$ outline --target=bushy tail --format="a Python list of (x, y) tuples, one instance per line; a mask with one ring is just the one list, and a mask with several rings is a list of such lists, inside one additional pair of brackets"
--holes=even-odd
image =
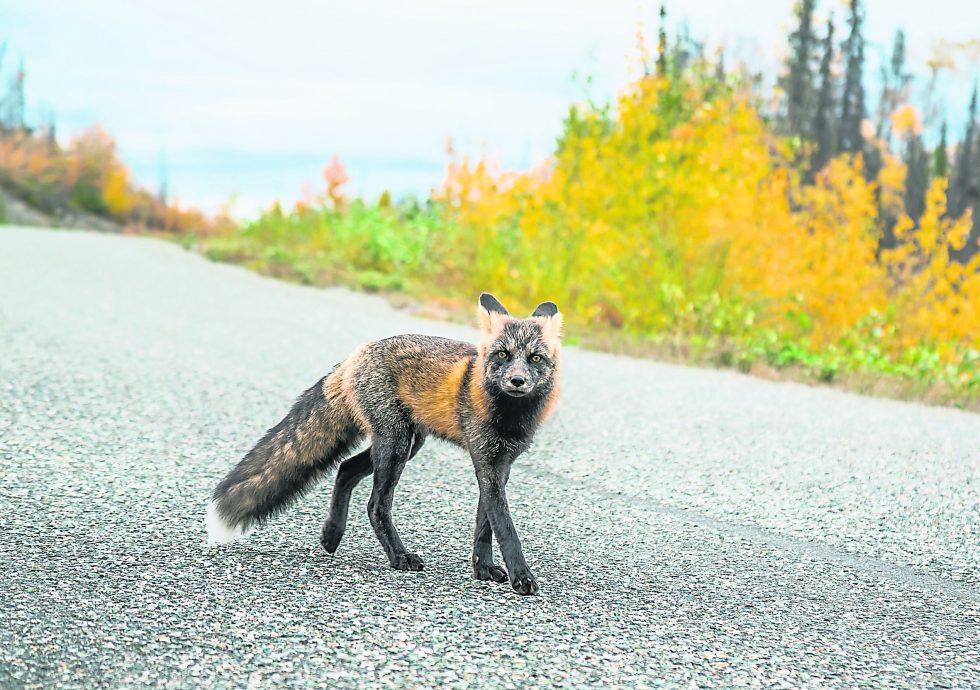
[(325, 377), (301, 395), (285, 418), (272, 428), (219, 484), (213, 494), (206, 521), (209, 543), (229, 541), (245, 534), (255, 524), (279, 512), (302, 493), (324, 471), (339, 463), (363, 436), (346, 401), (339, 396), (329, 394), (329, 377)]

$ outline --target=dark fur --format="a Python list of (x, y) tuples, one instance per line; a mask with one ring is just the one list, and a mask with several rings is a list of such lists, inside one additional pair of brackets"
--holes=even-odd
[(285, 418), (269, 430), (216, 487), (212, 497), (220, 503), (222, 516), (231, 525), (247, 525), (267, 519), (287, 507), (290, 501), (300, 495), (324, 472), (330, 469), (364, 437), (351, 423), (350, 416), (331, 408), (323, 393), (325, 377), (299, 397)]
[[(542, 303), (528, 320), (511, 319), (498, 300), (485, 293), (480, 299), (487, 336), (479, 347), (448, 339), (416, 335), (397, 336), (365, 345), (300, 398), (285, 419), (268, 432), (214, 491), (219, 514), (230, 526), (247, 526), (279, 512), (326, 470), (339, 463), (367, 433), (373, 445), (339, 465), (329, 513), (320, 536), (324, 549), (333, 554), (344, 535), (352, 489), (364, 478), (373, 474), (373, 487), (367, 515), (394, 569), (421, 570), (424, 562), (404, 547), (391, 520), (393, 493), (406, 462), (417, 453), (430, 434), (459, 445), (471, 454), (480, 490), (472, 558), (473, 573), (476, 578), (510, 582), (522, 595), (537, 592), (537, 585), (528, 567), (508, 509), (505, 490), (513, 461), (530, 446), (534, 433), (554, 403), (557, 393), (560, 317), (554, 303)], [(492, 534), (497, 537), (507, 571), (492, 562)]]

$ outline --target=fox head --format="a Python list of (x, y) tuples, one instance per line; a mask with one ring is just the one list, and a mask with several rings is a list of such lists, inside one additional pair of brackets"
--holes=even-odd
[(504, 395), (516, 398), (548, 394), (556, 389), (561, 345), (562, 316), (554, 302), (543, 302), (525, 319), (514, 318), (494, 296), (484, 292), (480, 297), (478, 313), (485, 335), (479, 346), (485, 387), (493, 397)]

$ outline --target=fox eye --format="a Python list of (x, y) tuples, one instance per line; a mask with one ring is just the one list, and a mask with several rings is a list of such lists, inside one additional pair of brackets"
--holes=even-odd
[(536, 363), (541, 361), (541, 359), (542, 359), (540, 355), (535, 354), (530, 357), (531, 361)]
[(497, 358), (502, 360), (507, 358), (508, 356), (507, 352), (505, 351), (498, 351), (497, 356)]

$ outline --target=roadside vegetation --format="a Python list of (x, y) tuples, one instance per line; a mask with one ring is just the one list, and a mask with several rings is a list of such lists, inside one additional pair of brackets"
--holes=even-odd
[[(165, 191), (154, 193), (138, 185), (117, 154), (115, 140), (96, 125), (77, 134), (64, 143), (58, 138), (53, 118), (39, 124), (28, 124), (25, 112), (25, 70), (21, 64), (10, 76), (0, 103), (0, 223), (10, 215), (6, 197), (19, 201), (53, 224), (63, 221), (85, 224), (87, 218), (102, 220), (98, 229), (129, 227), (164, 231), (206, 233), (215, 223), (196, 209), (181, 208), (167, 199)], [(0, 44), (0, 68), (3, 64), (4, 45)]]
[[(489, 286), (506, 302), (529, 306), (546, 297), (562, 305), (571, 339), (599, 347), (736, 368), (768, 376), (835, 383), (870, 392), (980, 408), (980, 226), (977, 222), (980, 157), (975, 90), (962, 136), (948, 132), (935, 90), (941, 73), (954, 67), (958, 46), (952, 46), (928, 64), (929, 76), (919, 84), (905, 65), (905, 39), (899, 32), (873, 97), (864, 91), (863, 7), (852, 0), (840, 28), (830, 16), (817, 26), (815, 0), (797, 4), (785, 73), (771, 92), (743, 68), (726, 70), (723, 54), (710, 55), (687, 35), (669, 37), (663, 25), (650, 51), (640, 39), (638, 76), (613, 102), (572, 105), (552, 155), (532, 170), (503, 171), (491, 160), (451, 156), (445, 180), (426, 200), (350, 199), (343, 192), (346, 174), (336, 158), (324, 171), (326, 191), (287, 210), (277, 204), (252, 222), (226, 227), (173, 223), (168, 228), (213, 259), (238, 262), (265, 273), (309, 284), (340, 284), (439, 301), (448, 313), (469, 312), (470, 297)], [(108, 212), (122, 219), (140, 206), (108, 202), (111, 173), (99, 183)]]

